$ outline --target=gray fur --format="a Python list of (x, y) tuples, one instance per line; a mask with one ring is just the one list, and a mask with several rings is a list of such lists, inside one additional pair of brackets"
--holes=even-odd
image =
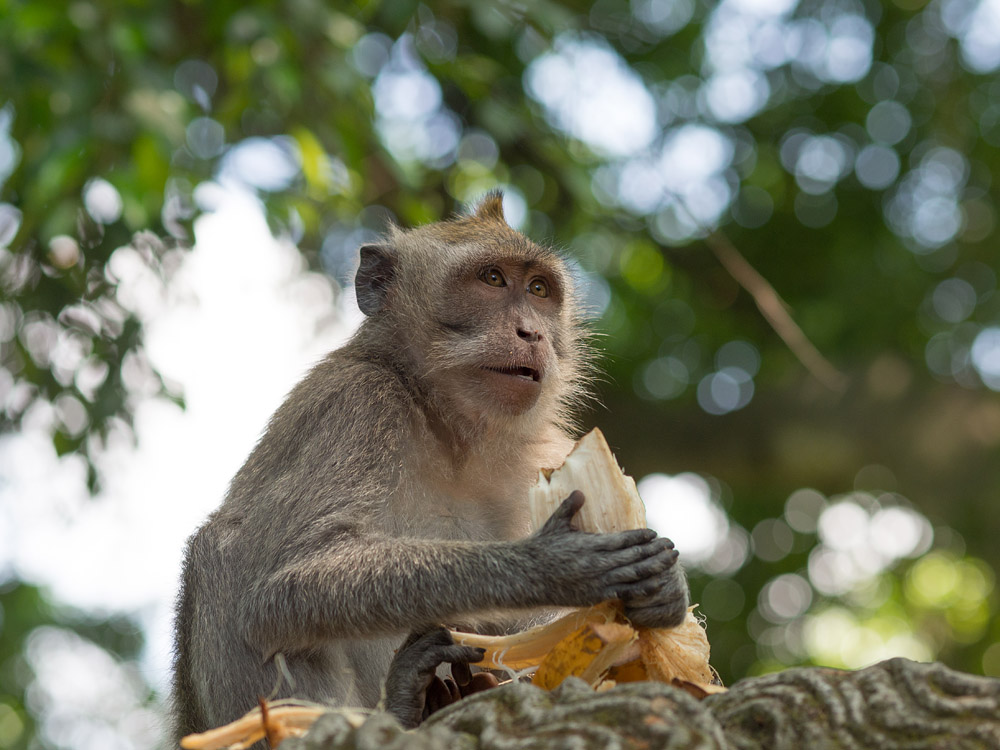
[[(393, 652), (411, 630), (444, 622), (480, 622), (500, 613), (540, 607), (589, 605), (616, 596), (665, 625), (679, 621), (688, 598), (671, 543), (646, 530), (610, 535), (582, 534), (569, 527), (582, 498), (572, 497), (542, 531), (527, 537), (525, 494), (541, 468), (559, 466), (571, 446), (569, 416), (588, 379), (588, 351), (568, 271), (555, 253), (538, 247), (503, 223), (501, 209), (493, 199), (476, 215), (406, 231), (394, 228), (384, 244), (371, 250), (357, 284), (367, 318), (353, 339), (315, 367), (275, 413), (260, 441), (233, 480), (224, 503), (189, 541), (177, 611), (174, 698), (177, 736), (224, 724), (248, 711), (279, 682), (273, 656), (283, 654), (295, 685), (283, 684), (278, 694), (334, 704), (376, 705)], [(525, 298), (513, 284), (499, 303), (476, 303), (494, 293), (476, 286), (475, 268), (502, 262), (512, 275), (543, 273), (554, 291), (548, 300)], [(528, 361), (543, 372), (536, 400), (485, 389), (475, 376), (477, 365), (513, 367)]]

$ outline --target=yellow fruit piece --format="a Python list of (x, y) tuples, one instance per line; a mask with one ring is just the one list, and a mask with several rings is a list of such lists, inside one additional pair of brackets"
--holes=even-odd
[(612, 681), (617, 684), (632, 682), (649, 681), (649, 675), (645, 665), (640, 658), (612, 668), (609, 672), (605, 682)]
[(631, 626), (615, 623), (588, 623), (564, 639), (544, 658), (531, 683), (546, 690), (555, 689), (566, 677), (577, 676), (593, 686), (597, 685), (612, 666), (630, 657), (629, 648), (636, 640), (637, 634)]

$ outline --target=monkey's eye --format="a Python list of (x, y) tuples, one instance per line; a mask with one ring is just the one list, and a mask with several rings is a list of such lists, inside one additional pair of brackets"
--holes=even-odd
[(542, 278), (536, 277), (529, 283), (527, 291), (536, 296), (544, 298), (548, 296), (549, 292), (547, 284)]
[(480, 272), (479, 276), (482, 281), (489, 285), (496, 287), (503, 287), (507, 285), (503, 274), (497, 267), (490, 267)]

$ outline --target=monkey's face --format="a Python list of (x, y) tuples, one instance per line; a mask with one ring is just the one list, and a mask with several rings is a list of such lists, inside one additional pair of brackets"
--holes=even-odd
[(481, 252), (444, 283), (445, 291), (437, 307), (438, 334), (425, 363), (428, 375), (447, 391), (468, 416), (482, 416), (499, 413), (517, 415), (527, 412), (547, 394), (556, 392), (560, 374), (558, 352), (563, 331), (564, 272), (549, 259)]
[(400, 371), (419, 380), (424, 399), (435, 405), (440, 415), (485, 426), (497, 419), (536, 415), (543, 425), (561, 417), (580, 394), (587, 360), (571, 276), (564, 262), (556, 254), (531, 242), (504, 223), (499, 193), (488, 197), (472, 217), (432, 224), (413, 230), (393, 230), (389, 242), (362, 247), (355, 285), (359, 307), (374, 324), (360, 332), (371, 345), (387, 347), (386, 356), (397, 360)]

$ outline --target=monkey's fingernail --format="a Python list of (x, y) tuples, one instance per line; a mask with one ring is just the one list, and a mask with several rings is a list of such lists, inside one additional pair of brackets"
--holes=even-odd
[(466, 691), (466, 695), (486, 690), (498, 686), (499, 682), (495, 676), (486, 672), (479, 672), (474, 675)]
[(435, 676), (432, 681), (426, 692), (426, 704), (431, 714), (448, 704), (451, 695), (445, 683), (440, 678)]
[(472, 677), (472, 673), (468, 664), (464, 663), (456, 663), (452, 665), (451, 670), (452, 675), (456, 683), (460, 686), (464, 686), (468, 685)]

